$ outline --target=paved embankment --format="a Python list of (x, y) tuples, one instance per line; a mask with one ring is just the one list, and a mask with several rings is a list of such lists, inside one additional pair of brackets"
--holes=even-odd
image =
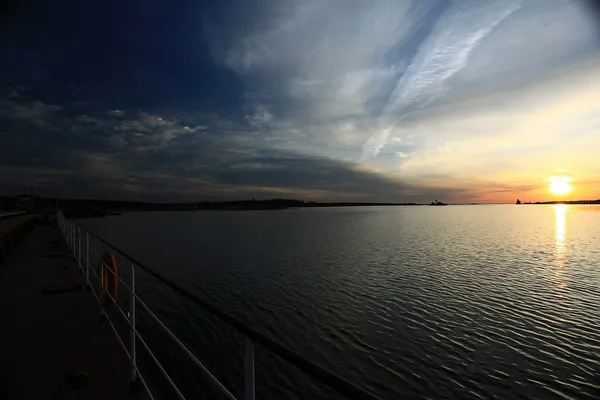
[(15, 248), (26, 235), (33, 226), (38, 216), (30, 214), (23, 214), (21, 215), (7, 216), (0, 218), (0, 265), (3, 265), (11, 251)]
[[(38, 224), (8, 256), (6, 265), (0, 265), (0, 314), (2, 318), (0, 333), (0, 399), (112, 399), (144, 399), (148, 397), (141, 387), (132, 388), (129, 381), (129, 360), (109, 325), (100, 319), (100, 307), (91, 291), (85, 289), (85, 282), (56, 224)], [(76, 391), (67, 376), (85, 371), (89, 378), (83, 388)], [(59, 293), (47, 293), (51, 290), (71, 287), (76, 289)]]

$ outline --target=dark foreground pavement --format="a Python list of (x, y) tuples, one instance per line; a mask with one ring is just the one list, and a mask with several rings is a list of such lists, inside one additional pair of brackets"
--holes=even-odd
[[(129, 380), (129, 360), (109, 325), (100, 320), (100, 308), (92, 292), (85, 289), (85, 283), (73, 257), (68, 255), (68, 249), (56, 224), (36, 226), (8, 258), (6, 265), (0, 265), (0, 400), (97, 399), (147, 399), (147, 395), (141, 386), (131, 386)], [(80, 283), (80, 290), (57, 294), (45, 294), (43, 288), (74, 283)], [(68, 383), (67, 375), (84, 371), (89, 377), (86, 385), (78, 390)]]

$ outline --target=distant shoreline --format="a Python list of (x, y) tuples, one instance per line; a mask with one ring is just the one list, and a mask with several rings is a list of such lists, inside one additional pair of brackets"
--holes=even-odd
[(522, 205), (548, 205), (561, 204), (582, 205), (587, 205), (600, 204), (600, 199), (596, 200), (585, 200), (563, 201), (556, 201), (534, 202), (524, 202), (520, 204)]
[[(91, 217), (101, 217), (111, 215), (118, 215), (123, 212), (158, 211), (182, 211), (215, 210), (231, 211), (236, 210), (280, 210), (298, 208), (366, 207), (381, 206), (389, 207), (408, 206), (452, 205), (459, 206), (470, 205), (515, 204), (513, 203), (459, 203), (449, 204), (437, 201), (432, 203), (395, 202), (320, 202), (291, 199), (240, 200), (234, 201), (206, 201), (182, 203), (159, 203), (135, 201), (123, 201), (84, 199), (45, 198), (37, 196), (20, 195), (15, 197), (0, 197), (0, 209), (51, 211), (58, 209), (63, 210), (68, 217), (78, 218)], [(580, 205), (589, 205), (600, 204), (600, 200), (577, 200), (571, 201), (524, 202), (520, 205), (534, 204), (539, 205), (567, 204)]]
[(153, 202), (86, 199), (47, 198), (36, 196), (20, 195), (13, 197), (0, 197), (0, 209), (51, 211), (58, 209), (63, 210), (66, 216), (71, 218), (100, 217), (111, 215), (117, 215), (122, 212), (149, 211), (185, 211), (208, 210), (280, 210), (294, 208), (310, 208), (366, 206), (423, 206), (423, 204), (408, 202), (320, 202), (281, 198), (258, 200), (254, 199), (248, 200), (226, 201), (206, 201), (178, 203), (159, 203)]

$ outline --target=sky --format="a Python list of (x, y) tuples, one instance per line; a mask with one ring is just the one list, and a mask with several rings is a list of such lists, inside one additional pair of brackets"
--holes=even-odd
[[(88, 2), (68, 0), (53, 2), (31, 0), (11, 3), (0, 10), (0, 194), (34, 191), (43, 196), (161, 201), (192, 201), (282, 197), (316, 201), (451, 202), (502, 202), (600, 198), (600, 20), (595, 2), (579, 0), (400, 0), (364, 1), (352, 0), (160, 1), (148, 0)], [(561, 195), (548, 191), (554, 175), (568, 180), (573, 190)]]

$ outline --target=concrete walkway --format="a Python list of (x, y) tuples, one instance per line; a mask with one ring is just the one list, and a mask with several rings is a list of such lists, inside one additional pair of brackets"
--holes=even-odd
[[(72, 256), (55, 256), (68, 251), (57, 225), (37, 225), (7, 259), (7, 264), (0, 268), (0, 400), (91, 399), (147, 399), (147, 395), (141, 386), (130, 387), (129, 379), (129, 361), (110, 326), (101, 322), (99, 306), (92, 292), (85, 290), (85, 282)], [(70, 374), (84, 371), (90, 378), (82, 389), (76, 390), (64, 379)], [(76, 291), (58, 294), (45, 294), (44, 287), (74, 283), (81, 283), (81, 288)]]

